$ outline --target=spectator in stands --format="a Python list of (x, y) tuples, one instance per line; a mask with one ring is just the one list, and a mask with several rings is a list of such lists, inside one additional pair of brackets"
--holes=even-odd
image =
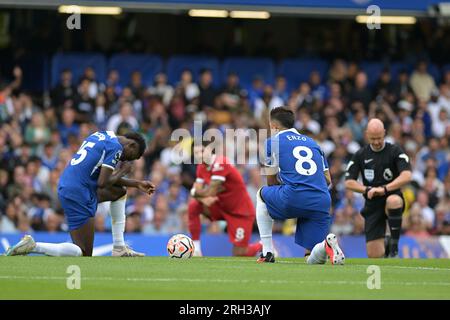
[[(141, 96), (131, 87), (119, 88), (117, 74), (111, 71), (103, 91), (103, 84), (97, 82), (91, 71), (82, 79), (78, 90), (73, 84), (71, 72), (61, 74), (62, 80), (51, 92), (52, 103), (42, 111), (39, 100), (20, 90), (19, 79), (0, 86), (0, 231), (25, 232), (36, 230), (58, 230), (65, 227), (58, 218), (59, 202), (56, 195), (57, 182), (61, 171), (78, 149), (82, 139), (97, 129), (108, 128), (117, 131), (136, 129), (143, 133), (148, 141), (148, 149), (143, 160), (135, 165), (133, 177), (150, 177), (158, 186), (157, 193), (150, 199), (130, 190), (128, 196), (128, 231), (158, 234), (179, 232), (186, 229), (186, 192), (192, 185), (195, 174), (195, 165), (173, 166), (170, 156), (173, 144), (169, 143), (171, 132), (180, 127), (192, 132), (192, 118), (201, 119), (207, 128), (257, 128), (265, 124), (255, 122), (256, 111), (249, 108), (249, 98), (239, 85), (239, 74), (230, 74), (221, 90), (214, 94), (211, 75), (207, 70), (201, 73), (198, 85), (199, 95), (188, 102), (185, 89), (192, 81), (192, 75), (174, 91), (164, 74), (156, 75), (154, 84)], [(414, 170), (414, 183), (404, 192), (412, 217), (404, 218), (404, 232), (413, 235), (427, 235), (426, 226), (435, 234), (450, 234), (449, 215), (450, 182), (449, 117), (448, 108), (450, 81), (450, 72), (443, 78), (438, 90), (430, 90), (430, 100), (421, 99), (410, 89), (407, 71), (401, 73), (393, 85), (384, 69), (375, 88), (364, 84), (367, 80), (357, 64), (336, 60), (330, 71), (330, 78), (320, 79), (318, 72), (311, 73), (309, 81), (290, 94), (285, 88), (298, 86), (278, 77), (276, 89), (267, 87), (266, 96), (260, 99), (264, 110), (288, 101), (298, 117), (296, 125), (309, 135), (314, 136), (327, 156), (333, 181), (332, 195), (337, 232), (360, 235), (363, 231), (363, 219), (358, 213), (358, 199), (350, 199), (341, 191), (344, 172), (350, 157), (363, 142), (362, 128), (367, 119), (376, 116), (384, 121), (388, 135), (387, 140), (400, 144), (409, 156)], [(257, 189), (262, 182), (258, 167), (241, 166), (249, 190)], [(104, 231), (109, 229), (107, 209), (100, 207), (96, 229)], [(221, 233), (225, 226), (203, 220), (205, 230)], [(292, 225), (275, 224), (275, 230), (287, 233), (292, 232)], [(370, 91), (368, 109), (363, 108), (364, 102), (358, 96), (366, 97), (366, 91)], [(392, 85), (393, 98), (384, 95)], [(97, 85), (96, 94), (91, 98), (93, 83)], [(429, 218), (423, 219), (422, 215), (435, 218), (432, 226)], [(181, 149), (190, 151), (190, 141)], [(276, 95), (280, 102), (270, 103)], [(36, 131), (32, 123), (40, 123)], [(132, 79), (122, 79), (128, 84)], [(203, 112), (196, 112), (197, 105)]]
[(313, 102), (313, 97), (311, 94), (311, 88), (307, 82), (302, 82), (299, 87), (298, 89), (293, 92), (289, 101), (289, 105), (294, 111), (299, 109), (301, 108), (305, 108), (309, 110), (312, 106)]
[(415, 95), (420, 99), (427, 101), (429, 101), (432, 90), (436, 89), (436, 85), (433, 77), (428, 73), (427, 68), (427, 63), (422, 60), (417, 63), (415, 71), (411, 75), (410, 81), (410, 85)]
[(109, 114), (107, 107), (105, 95), (101, 93), (96, 97), (95, 102), (95, 113), (93, 119), (99, 130), (103, 130), (105, 129)]
[(403, 132), (407, 133), (411, 133), (412, 128), (413, 120), (411, 116), (414, 106), (409, 102), (405, 100), (402, 100), (398, 102), (398, 106), (397, 121), (401, 124)]
[(62, 113), (62, 121), (58, 127), (58, 130), (60, 134), (61, 140), (64, 146), (68, 146), (68, 141), (69, 135), (71, 135), (78, 136), (79, 132), (79, 126), (75, 121), (76, 117), (76, 113), (75, 110), (69, 107), (66, 107)]
[(19, 196), (17, 196), (9, 202), (6, 207), (5, 215), (0, 216), (0, 233), (28, 232), (30, 229), (29, 220), (26, 212), (26, 208), (22, 200)]
[(442, 108), (439, 113), (438, 118), (433, 121), (432, 128), (432, 132), (434, 137), (441, 138), (445, 136), (448, 132), (448, 128), (450, 128), (450, 119), (449, 114), (445, 108)]
[(346, 125), (351, 131), (354, 138), (358, 143), (362, 144), (364, 140), (364, 132), (367, 125), (368, 120), (366, 114), (363, 104), (358, 101), (352, 104), (352, 112), (348, 118)]
[(395, 103), (394, 84), (392, 81), (390, 69), (384, 68), (381, 73), (379, 78), (375, 84), (373, 92), (373, 97), (375, 97), (379, 96), (389, 103)]
[(134, 114), (132, 105), (128, 102), (124, 102), (121, 106), (118, 114), (111, 116), (108, 121), (106, 127), (110, 131), (117, 132), (120, 126), (127, 126), (128, 124), (129, 129), (133, 130), (137, 130), (139, 126), (138, 122)]
[(199, 112), (205, 108), (213, 108), (217, 94), (216, 90), (213, 86), (213, 75), (210, 69), (203, 69), (200, 73), (199, 81), (198, 85), (199, 89), (199, 99), (198, 106)]
[(264, 91), (265, 85), (263, 76), (257, 75), (253, 77), (252, 82), (251, 88), (249, 88), (248, 93), (248, 97), (250, 105), (253, 111), (254, 109), (255, 111), (255, 105), (257, 100), (262, 98)]
[(57, 86), (53, 88), (50, 94), (53, 105), (57, 107), (68, 106), (72, 106), (74, 102), (75, 98), (77, 94), (77, 89), (73, 82), (73, 76), (71, 70), (65, 68), (61, 73), (60, 77), (60, 81)]
[(200, 93), (198, 86), (194, 81), (193, 83), (193, 76), (191, 71), (187, 69), (185, 69), (181, 74), (179, 83), (177, 85), (178, 88), (181, 89), (187, 102), (188, 103), (189, 103), (194, 99), (198, 97)]
[(289, 99), (289, 93), (287, 85), (287, 81), (285, 77), (280, 75), (276, 77), (275, 81), (274, 94), (282, 100), (284, 105), (286, 105)]
[(139, 193), (134, 199), (131, 204), (126, 207), (126, 211), (127, 215), (131, 215), (133, 213), (137, 214), (140, 218), (140, 223), (144, 229), (146, 225), (150, 224), (154, 217), (154, 211), (150, 204), (150, 198), (147, 194)]
[(225, 107), (233, 109), (237, 107), (240, 101), (240, 97), (242, 96), (242, 90), (239, 84), (239, 77), (235, 72), (231, 72), (227, 77), (225, 85), (221, 88), (221, 99)]
[(353, 89), (351, 91), (349, 95), (349, 103), (351, 104), (355, 102), (356, 101), (363, 103), (365, 110), (368, 110), (370, 102), (372, 101), (372, 94), (367, 85), (367, 81), (368, 81), (366, 73), (362, 71), (361, 71), (356, 74), (355, 81), (355, 85)]
[(41, 111), (39, 107), (35, 105), (31, 97), (28, 93), (22, 92), (14, 102), (15, 111), (15, 115), (21, 126), (23, 129), (31, 121), (33, 114)]
[(411, 209), (408, 218), (404, 221), (405, 225), (404, 228), (408, 230), (405, 233), (406, 236), (411, 236), (419, 238), (426, 238), (430, 236), (430, 234), (427, 230), (427, 226), (423, 216), (422, 216), (419, 205), (415, 204)]
[(160, 97), (161, 98), (164, 105), (169, 105), (173, 95), (173, 91), (174, 91), (172, 86), (168, 84), (167, 80), (167, 76), (163, 73), (158, 73), (155, 77), (154, 81), (153, 86), (149, 87), (147, 91), (151, 95), (155, 95)]
[(93, 119), (95, 101), (92, 97), (91, 88), (91, 81), (87, 78), (82, 79), (78, 88), (78, 94), (75, 99), (74, 103), (74, 107), (77, 113), (76, 118), (77, 123), (89, 122)]
[(328, 77), (329, 83), (335, 83), (339, 84), (342, 90), (346, 88), (347, 74), (347, 66), (345, 62), (341, 59), (336, 59), (333, 63), (329, 71)]
[(98, 82), (97, 83), (95, 71), (92, 67), (87, 67), (84, 71), (84, 72), (80, 79), (80, 84), (85, 81), (87, 81), (88, 85), (88, 90), (87, 90), (89, 98), (94, 99), (96, 99), (95, 98), (99, 92), (104, 91), (104, 85)]
[(435, 214), (433, 210), (429, 207), (429, 196), (426, 191), (421, 190), (418, 192), (417, 199), (417, 209), (420, 213), (420, 214), (423, 219), (424, 224), (427, 230), (431, 230), (434, 224), (435, 220)]
[(25, 134), (25, 141), (32, 147), (32, 151), (35, 155), (40, 147), (41, 149), (44, 144), (49, 142), (50, 138), (50, 131), (46, 123), (44, 116), (41, 112), (37, 112), (32, 115), (31, 123), (26, 127)]
[(114, 69), (109, 71), (106, 82), (105, 84), (107, 88), (112, 88), (112, 90), (115, 94), (119, 96), (121, 94), (122, 88), (119, 81), (120, 80), (120, 76), (118, 71)]
[(268, 115), (272, 109), (283, 106), (283, 101), (279, 96), (274, 95), (273, 88), (271, 85), (265, 85), (262, 93), (261, 97), (256, 98), (254, 106), (254, 116), (257, 121), (266, 121)]
[(298, 109), (297, 114), (295, 125), (295, 128), (302, 132), (305, 132), (305, 134), (311, 133), (315, 135), (319, 134), (321, 129), (320, 123), (312, 119), (311, 115), (306, 108), (305, 108)]
[(324, 85), (322, 84), (322, 80), (319, 72), (317, 71), (313, 71), (310, 73), (309, 80), (309, 85), (311, 89), (311, 94), (314, 99), (321, 101), (325, 100), (328, 96), (328, 88)]
[(137, 71), (133, 71), (131, 75), (131, 80), (129, 86), (128, 86), (131, 90), (134, 96), (138, 99), (143, 99), (144, 93), (144, 86), (142, 82), (142, 76), (141, 72)]
[(407, 95), (413, 93), (413, 91), (410, 85), (409, 77), (408, 73), (406, 69), (401, 69), (398, 74), (397, 80), (394, 84), (393, 92), (395, 100), (402, 99), (406, 98)]

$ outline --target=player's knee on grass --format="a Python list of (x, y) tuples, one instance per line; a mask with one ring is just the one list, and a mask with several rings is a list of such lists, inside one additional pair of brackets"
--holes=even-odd
[(401, 197), (397, 195), (391, 195), (387, 197), (386, 202), (386, 210), (389, 214), (388, 210), (390, 209), (394, 209), (401, 208), (403, 207), (403, 201)]
[(241, 247), (233, 246), (232, 252), (233, 256), (246, 256), (247, 251), (247, 247)]
[(384, 239), (377, 239), (379, 240), (370, 241), (366, 243), (367, 254), (368, 258), (383, 258), (385, 253), (385, 248)]

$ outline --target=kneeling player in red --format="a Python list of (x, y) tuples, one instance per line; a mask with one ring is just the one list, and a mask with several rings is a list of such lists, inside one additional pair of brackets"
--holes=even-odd
[(197, 179), (191, 191), (192, 199), (190, 200), (188, 209), (189, 215), (189, 227), (196, 250), (194, 255), (202, 256), (200, 241), (201, 226), (200, 217), (202, 213), (212, 221), (225, 220), (227, 223), (227, 229), (230, 241), (233, 245), (233, 256), (254, 256), (260, 252), (263, 245), (259, 242), (249, 244), (255, 219), (255, 209), (247, 192), (245, 184), (239, 172), (229, 161), (226, 157), (211, 153), (211, 147), (200, 145), (194, 147), (194, 156), (199, 164), (197, 167)]

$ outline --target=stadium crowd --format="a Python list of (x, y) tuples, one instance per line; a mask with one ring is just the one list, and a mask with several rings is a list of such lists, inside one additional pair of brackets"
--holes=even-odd
[[(283, 76), (278, 76), (274, 84), (266, 84), (260, 76), (254, 78), (251, 88), (244, 89), (239, 85), (239, 73), (230, 73), (222, 88), (214, 88), (212, 73), (203, 69), (196, 84), (190, 70), (185, 70), (175, 86), (170, 85), (164, 73), (157, 74), (153, 86), (144, 87), (140, 71), (133, 72), (127, 86), (120, 86), (118, 72), (111, 69), (105, 83), (99, 83), (92, 68), (87, 68), (81, 79), (74, 79), (70, 70), (63, 70), (59, 84), (52, 89), (47, 103), (38, 106), (31, 95), (21, 89), (22, 71), (18, 66), (13, 70), (13, 80), (0, 84), (0, 232), (64, 231), (66, 227), (57, 197), (58, 179), (67, 162), (78, 149), (83, 139), (96, 130), (111, 130), (120, 134), (129, 130), (137, 130), (145, 136), (148, 144), (144, 157), (136, 162), (132, 175), (137, 178), (149, 178), (158, 188), (152, 197), (133, 190), (128, 191), (126, 232), (140, 232), (148, 234), (187, 232), (187, 205), (190, 188), (195, 178), (195, 164), (173, 164), (172, 153), (178, 144), (170, 139), (173, 129), (182, 128), (193, 131), (193, 120), (203, 121), (203, 129), (216, 128), (222, 131), (229, 128), (266, 128), (268, 110), (285, 104), (295, 112), (297, 129), (317, 140), (328, 158), (332, 179), (333, 219), (332, 232), (339, 234), (363, 234), (363, 219), (359, 212), (363, 205), (363, 197), (345, 190), (343, 181), (347, 163), (352, 155), (364, 144), (364, 130), (368, 120), (373, 117), (381, 118), (387, 129), (386, 140), (400, 144), (411, 159), (413, 170), (413, 181), (404, 191), (406, 206), (403, 222), (404, 234), (426, 237), (432, 235), (450, 235), (450, 70), (445, 74), (440, 83), (436, 83), (427, 70), (426, 62), (420, 61), (413, 72), (400, 71), (396, 78), (387, 67), (373, 86), (368, 86), (368, 76), (356, 64), (337, 59), (332, 63), (326, 79), (321, 79), (319, 72), (311, 72), (308, 82), (290, 85)], [(238, 165), (253, 200), (259, 187), (265, 182), (257, 165)], [(96, 217), (97, 231), (109, 231), (111, 225), (107, 204), (100, 204)], [(203, 219), (204, 232), (221, 233), (227, 227), (221, 222), (212, 223)], [(276, 224), (276, 232), (291, 234), (295, 225), (292, 221)], [(189, 143), (183, 147), (189, 149)]]

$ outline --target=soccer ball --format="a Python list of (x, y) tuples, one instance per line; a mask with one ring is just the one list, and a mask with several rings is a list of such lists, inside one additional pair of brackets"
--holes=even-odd
[(195, 250), (194, 244), (191, 238), (183, 234), (176, 234), (170, 238), (167, 244), (167, 250), (170, 258), (187, 259), (192, 257)]

